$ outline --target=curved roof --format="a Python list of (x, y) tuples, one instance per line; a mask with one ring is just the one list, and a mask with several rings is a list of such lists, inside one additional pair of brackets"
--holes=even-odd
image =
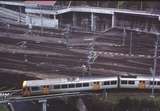
[(90, 82), (98, 81), (113, 80), (117, 80), (119, 79), (115, 76), (116, 77), (83, 77), (69, 78), (61, 78), (53, 79), (39, 80), (28, 80), (23, 82), (23, 87), (29, 86), (33, 87), (31, 86), (39, 86), (48, 85), (63, 84), (77, 83)]

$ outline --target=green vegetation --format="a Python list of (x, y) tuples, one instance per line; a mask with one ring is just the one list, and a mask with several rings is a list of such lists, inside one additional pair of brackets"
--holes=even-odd
[(155, 98), (151, 98), (150, 96), (144, 95), (146, 96), (141, 95), (133, 96), (124, 96), (126, 95), (122, 96), (108, 95), (109, 96), (104, 99), (104, 98), (100, 96), (101, 97), (95, 97), (95, 96), (92, 98), (87, 101), (89, 101), (88, 105), (89, 111), (98, 111), (96, 110), (103, 111), (160, 111), (160, 96), (156, 96)]
[(153, 99), (146, 99), (148, 98), (144, 99), (132, 99), (129, 97), (125, 97), (127, 98), (121, 99), (119, 100), (117, 104), (113, 105), (115, 106), (114, 109), (115, 107), (114, 111), (160, 111), (160, 100), (157, 101)]
[(9, 111), (9, 109), (4, 105), (0, 105), (0, 111)]

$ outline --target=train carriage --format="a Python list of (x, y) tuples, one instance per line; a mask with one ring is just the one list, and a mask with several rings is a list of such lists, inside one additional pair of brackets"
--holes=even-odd
[[(22, 92), (23, 96), (37, 95), (41, 95), (55, 93), (77, 92), (96, 92), (103, 91), (109, 89), (118, 89), (116, 88), (125, 89), (152, 89), (153, 85), (153, 77), (145, 76), (115, 76), (111, 77), (85, 77), (67, 78), (50, 79), (42, 80), (32, 80), (24, 81), (23, 83)], [(160, 88), (160, 77), (155, 77), (154, 86), (154, 88), (159, 90)]]
[[(119, 82), (120, 86), (119, 84), (120, 88), (128, 88), (143, 89), (151, 89), (153, 86), (153, 77), (145, 76), (137, 76), (127, 77), (129, 76), (123, 77), (124, 76), (120, 77)], [(155, 77), (154, 86), (155, 89), (160, 89), (160, 77)]]
[(118, 78), (116, 77), (83, 77), (79, 77), (77, 78), (64, 78), (54, 79), (38, 80), (34, 80), (24, 81), (23, 84), (23, 89), (22, 94), (25, 96), (33, 95), (44, 94), (55, 93), (70, 92), (87, 91), (92, 92), (104, 90), (112, 88), (117, 88), (118, 86)]

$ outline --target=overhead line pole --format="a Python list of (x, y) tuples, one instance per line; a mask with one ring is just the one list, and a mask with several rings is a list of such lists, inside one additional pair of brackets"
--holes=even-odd
[(126, 30), (124, 26), (123, 27), (123, 36), (122, 41), (122, 45), (125, 46), (125, 41), (126, 37), (127, 33), (126, 35)]
[(132, 38), (133, 34), (131, 30), (130, 44), (129, 55), (133, 54), (132, 53)]
[(158, 46), (159, 38), (159, 34), (157, 34), (157, 39), (155, 43), (155, 47), (154, 56), (154, 64), (152, 74), (153, 78), (152, 91), (151, 97), (155, 97), (154, 93), (155, 83), (156, 67), (157, 67), (157, 58)]

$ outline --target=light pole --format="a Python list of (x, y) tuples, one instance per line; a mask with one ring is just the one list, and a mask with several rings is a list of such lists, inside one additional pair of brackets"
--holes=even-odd
[(125, 39), (127, 34), (126, 31), (125, 27), (123, 25), (123, 37), (122, 42), (122, 46), (125, 46)]
[(40, 5), (40, 13), (41, 25), (41, 35), (43, 32), (43, 16), (42, 18), (43, 14), (42, 16), (42, 9)]
[(95, 43), (95, 38), (94, 36), (93, 40), (89, 45), (89, 52), (87, 53), (89, 53), (87, 62), (88, 68), (88, 75), (91, 76), (92, 75), (91, 72), (91, 65), (94, 64), (94, 63), (98, 56), (96, 51), (94, 51)]
[(129, 55), (133, 54), (132, 53), (132, 36), (133, 34), (131, 30), (130, 44)]
[(152, 87), (152, 92), (151, 97), (155, 97), (154, 94), (154, 89), (155, 85), (154, 87), (155, 83), (155, 77), (156, 73), (157, 61), (157, 57), (158, 47), (159, 37), (159, 33), (157, 33), (157, 39), (155, 43), (155, 47), (154, 56), (154, 64), (152, 73), (153, 79), (153, 80), (152, 84), (153, 82)]
[(142, 0), (140, 1), (141, 9), (142, 11), (143, 9), (143, 7)]
[(69, 39), (71, 26), (68, 24), (67, 23), (64, 34), (65, 44), (68, 49), (69, 47)]

